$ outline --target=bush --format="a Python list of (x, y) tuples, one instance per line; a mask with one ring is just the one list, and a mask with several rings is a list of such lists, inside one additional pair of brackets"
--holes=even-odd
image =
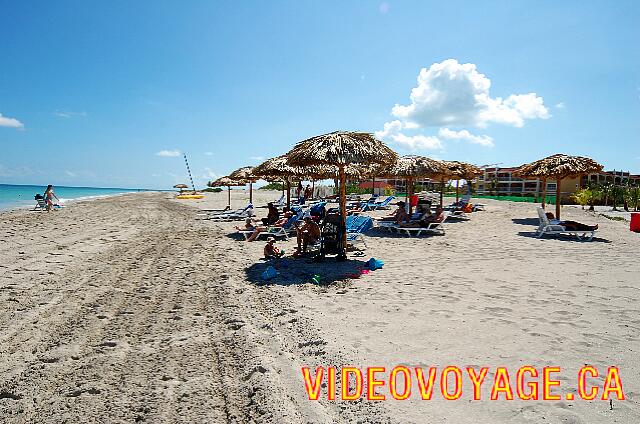
[(283, 184), (278, 182), (273, 182), (266, 185), (259, 188), (259, 189), (264, 190), (271, 190), (282, 191), (283, 189)]
[(222, 188), (218, 187), (214, 187), (216, 188), (206, 188), (200, 191), (205, 192), (210, 192), (217, 193), (222, 191)]

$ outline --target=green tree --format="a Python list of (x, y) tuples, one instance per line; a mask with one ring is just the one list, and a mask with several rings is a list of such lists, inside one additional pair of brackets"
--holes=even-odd
[(626, 196), (627, 201), (632, 208), (637, 212), (640, 206), (640, 187), (636, 186), (632, 186), (628, 188)]
[(604, 199), (604, 205), (608, 207), (608, 202), (613, 186), (614, 185), (610, 182), (605, 182), (601, 184), (600, 185), (600, 189), (602, 192)]
[(624, 202), (625, 195), (626, 189), (624, 186), (618, 185), (613, 185), (610, 194), (612, 202), (613, 210), (617, 212), (617, 205), (618, 205)]
[(600, 201), (603, 197), (603, 193), (601, 189), (598, 185), (593, 185), (587, 188), (587, 193), (589, 209), (590, 211), (594, 211), (594, 209), (595, 203)]
[(572, 200), (573, 200), (581, 206), (583, 210), (585, 206), (589, 204), (590, 196), (590, 189), (588, 188), (583, 188), (578, 190), (573, 194), (571, 196)]

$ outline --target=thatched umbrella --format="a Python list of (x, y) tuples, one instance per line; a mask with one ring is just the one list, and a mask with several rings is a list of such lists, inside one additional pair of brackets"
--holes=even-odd
[(189, 187), (185, 184), (177, 184), (172, 187), (174, 188), (179, 189), (181, 194), (184, 191), (182, 190), (188, 188)]
[(226, 186), (228, 189), (228, 206), (230, 209), (231, 198), (230, 192), (231, 186), (242, 186), (246, 185), (247, 181), (240, 179), (234, 179), (227, 176), (218, 179), (214, 181), (209, 182), (208, 185), (210, 187), (221, 187)]
[[(337, 166), (325, 165), (301, 166), (294, 166), (288, 163), (288, 155), (282, 155), (267, 160), (253, 169), (252, 172), (255, 177), (266, 178), (282, 178), (286, 185), (287, 193), (287, 205), (290, 206), (290, 184), (292, 180), (321, 179), (332, 179), (337, 177), (339, 172)], [(345, 167), (345, 174), (352, 178), (360, 178), (364, 172), (364, 168), (360, 168), (353, 165)]]
[[(346, 211), (345, 169), (348, 165), (387, 164), (393, 163), (397, 158), (397, 154), (382, 142), (376, 139), (371, 133), (337, 131), (327, 134), (316, 136), (300, 142), (287, 154), (289, 164), (295, 166), (332, 165), (338, 167), (338, 177), (340, 184), (340, 209), (342, 222), (343, 240), (343, 249), (347, 247), (345, 227)], [(344, 250), (340, 257), (346, 257)]]
[(527, 179), (542, 179), (543, 183), (543, 199), (546, 199), (546, 179), (556, 179), (556, 219), (560, 219), (561, 191), (561, 180), (568, 177), (576, 177), (585, 174), (600, 172), (604, 167), (590, 158), (579, 156), (573, 156), (562, 154), (555, 154), (545, 158), (519, 167), (514, 174), (519, 177)]
[(290, 206), (290, 185), (292, 177), (302, 177), (305, 171), (303, 167), (295, 167), (288, 164), (286, 155), (281, 155), (267, 160), (254, 168), (252, 171), (253, 175), (263, 178), (280, 178), (284, 181), (286, 188), (287, 206)]
[(389, 178), (405, 178), (407, 182), (407, 203), (409, 206), (409, 213), (411, 213), (411, 208), (410, 199), (413, 193), (413, 183), (416, 178), (430, 178), (441, 174), (445, 171), (442, 162), (424, 156), (408, 155), (407, 156), (399, 157), (394, 163), (387, 167), (381, 167), (378, 170), (378, 175), (382, 175)]
[(228, 175), (230, 179), (239, 180), (243, 180), (249, 183), (249, 195), (250, 197), (249, 202), (252, 203), (252, 183), (256, 182), (260, 178), (255, 176), (252, 172), (254, 167), (250, 166), (246, 166), (238, 169), (232, 172)]
[(444, 171), (434, 178), (441, 180), (440, 204), (443, 205), (443, 200), (444, 184), (445, 180), (456, 180), (456, 204), (459, 199), (459, 180), (464, 179), (468, 181), (473, 179), (478, 175), (482, 174), (482, 170), (476, 166), (468, 163), (457, 161), (440, 161), (443, 167)]

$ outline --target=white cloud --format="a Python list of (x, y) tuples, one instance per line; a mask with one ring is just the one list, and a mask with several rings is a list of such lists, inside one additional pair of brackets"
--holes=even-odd
[(14, 118), (5, 117), (0, 114), (0, 127), (19, 128), (24, 128), (24, 125), (18, 120)]
[(204, 172), (201, 177), (201, 178), (209, 180), (213, 180), (219, 178), (219, 176), (210, 168), (206, 167), (204, 168)]
[(77, 174), (71, 171), (67, 170), (64, 171), (65, 175), (66, 175), (70, 177), (76, 177), (77, 175)]
[(80, 112), (64, 111), (58, 111), (54, 112), (54, 115), (63, 118), (70, 118), (76, 116), (82, 117), (86, 117), (88, 113), (84, 112)]
[(385, 123), (383, 131), (375, 131), (375, 137), (390, 142), (399, 144), (412, 150), (421, 149), (435, 150), (443, 148), (441, 141), (437, 137), (420, 135), (415, 135), (411, 136), (407, 135), (402, 132), (403, 129), (412, 129), (404, 126), (402, 122), (398, 120), (393, 120), (395, 121)]
[(258, 162), (262, 162), (266, 159), (262, 156), (252, 156), (251, 155), (250, 160)]
[(162, 150), (156, 153), (157, 156), (166, 157), (177, 157), (181, 155), (181, 152), (178, 150)]
[(555, 107), (558, 109), (564, 109), (565, 107), (565, 106), (564, 102), (560, 102), (555, 105)]
[(441, 128), (438, 133), (438, 136), (443, 139), (461, 140), (471, 142), (469, 143), (477, 144), (488, 147), (494, 147), (494, 143), (492, 137), (485, 135), (477, 135), (471, 134), (468, 130), (454, 131), (447, 128)]
[(204, 155), (208, 156), (212, 156), (213, 154), (213, 152), (207, 151), (209, 152), (205, 152)]
[(439, 63), (434, 63), (428, 68), (421, 68), (417, 79), (418, 85), (412, 89), (410, 96), (411, 103), (407, 105), (395, 105), (392, 109), (392, 115), (404, 122), (410, 123), (423, 127), (433, 127), (459, 125), (484, 127), (493, 122), (522, 127), (526, 119), (546, 119), (550, 117), (549, 111), (544, 105), (543, 98), (534, 93), (511, 95), (504, 99), (500, 97), (492, 98), (489, 93), (491, 82), (485, 75), (478, 72), (474, 63), (460, 64), (456, 59), (449, 59)]

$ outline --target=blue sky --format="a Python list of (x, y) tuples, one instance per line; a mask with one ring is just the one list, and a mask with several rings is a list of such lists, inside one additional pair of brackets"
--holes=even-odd
[(289, 150), (295, 142), (311, 136), (340, 129), (374, 132), (400, 153), (487, 164), (517, 165), (558, 152), (591, 156), (609, 168), (624, 169), (640, 174), (640, 25), (640, 1), (524, 1), (321, 1), (252, 1), (240, 2), (137, 0), (31, 2), (3, 0), (0, 10), (0, 183), (166, 188), (187, 180), (183, 161), (171, 152), (187, 152), (198, 183)]

